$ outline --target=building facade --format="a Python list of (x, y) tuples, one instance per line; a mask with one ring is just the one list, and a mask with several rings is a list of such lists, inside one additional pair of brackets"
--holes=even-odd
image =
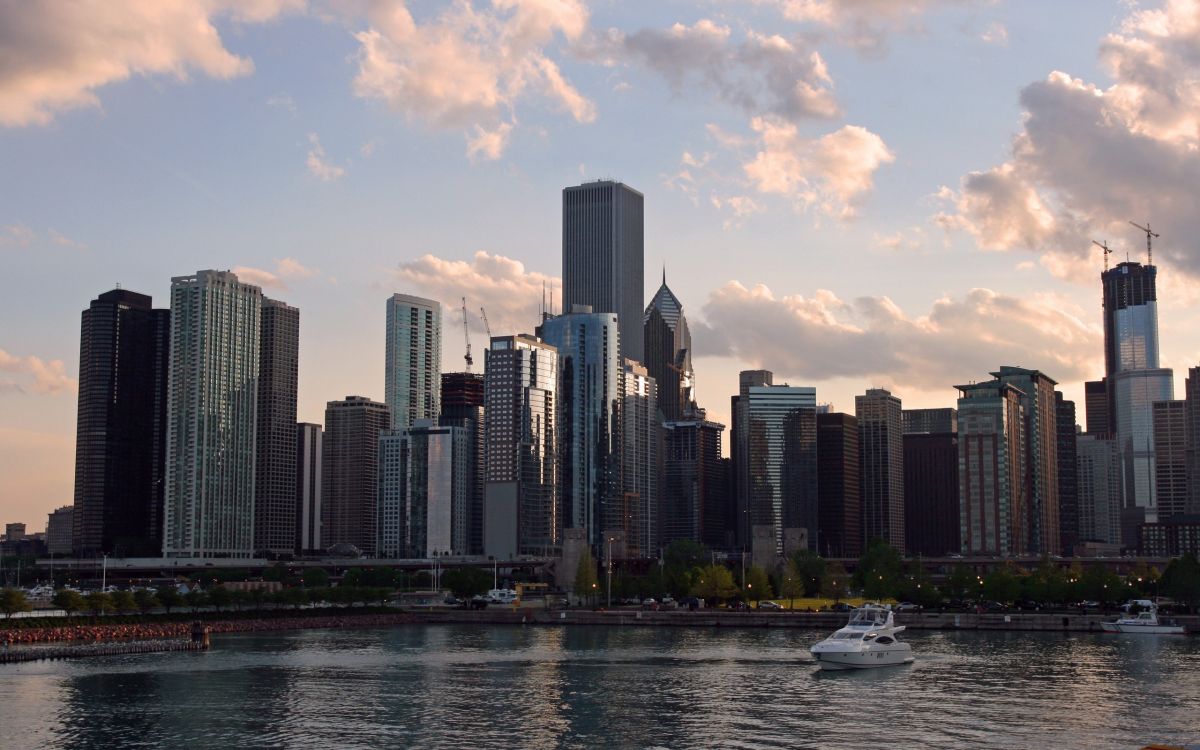
[(485, 468), (484, 421), (484, 374), (468, 372), (443, 373), (441, 383), (441, 414), (438, 424), (448, 427), (458, 427), (466, 432), (469, 474), (467, 481), (468, 495), (466, 517), (468, 536), (466, 547), (468, 554), (483, 554), (483, 515)]
[(733, 542), (729, 534), (727, 479), (721, 457), (721, 435), (724, 425), (706, 420), (703, 411), (690, 411), (687, 419), (663, 422), (663, 463), (658, 546), (665, 548), (678, 539), (697, 541), (713, 549), (728, 549)]
[(953, 408), (932, 408), (928, 409), (902, 409), (902, 424), (903, 434), (948, 434), (957, 432), (957, 411)]
[(1116, 417), (1116, 436), (1121, 457), (1122, 488), (1124, 499), (1124, 508), (1122, 514), (1122, 544), (1131, 549), (1138, 543), (1137, 528), (1141, 523), (1154, 522), (1157, 518), (1157, 501), (1155, 489), (1155, 473), (1156, 455), (1154, 441), (1153, 406), (1155, 402), (1173, 400), (1173, 374), (1169, 368), (1119, 371), (1111, 380), (1115, 393)]
[(260, 324), (260, 357), (257, 404), (255, 495), (255, 549), (258, 554), (272, 556), (294, 554), (298, 506), (295, 480), (297, 469), (296, 417), (297, 413), (299, 328), (299, 310), (284, 303), (263, 297)]
[(1120, 456), (1116, 440), (1110, 437), (1082, 434), (1077, 439), (1077, 469), (1079, 492), (1079, 532), (1080, 542), (1100, 542), (1115, 545), (1121, 544), (1121, 522), (1122, 500)]
[(1085, 433), (1102, 436), (1111, 434), (1111, 427), (1109, 395), (1107, 378), (1097, 381), (1085, 381)]
[(1182, 400), (1156, 401), (1152, 407), (1152, 415), (1155, 451), (1154, 473), (1157, 514), (1159, 521), (1188, 514), (1188, 493), (1186, 423), (1186, 402)]
[(1200, 515), (1200, 367), (1189, 368), (1185, 383), (1185, 418), (1186, 468), (1189, 497), (1187, 514), (1192, 515)]
[(172, 279), (165, 482), (163, 556), (185, 558), (227, 557), (250, 558), (254, 552), (256, 448), (262, 293), (258, 286), (241, 283), (234, 273), (208, 270)]
[(826, 412), (817, 414), (818, 540), (817, 552), (824, 557), (859, 557), (862, 553), (862, 521), (861, 517), (859, 427), (857, 418), (850, 414)]
[(552, 555), (560, 548), (563, 525), (558, 498), (558, 353), (554, 347), (532, 335), (493, 337), (485, 354), (485, 450), (484, 553), (502, 560), (519, 554)]
[(643, 318), (644, 356), (643, 361), (650, 375), (658, 385), (658, 403), (665, 421), (681, 421), (693, 402), (694, 374), (692, 364), (690, 331), (680, 301), (667, 286), (664, 271), (663, 284), (645, 310)]
[(739, 393), (731, 398), (730, 479), (732, 486), (731, 494), (734, 505), (733, 520), (736, 531), (736, 546), (744, 551), (750, 547), (752, 539), (750, 504), (751, 491), (748, 453), (748, 427), (746, 407), (748, 403), (750, 388), (773, 385), (773, 373), (766, 370), (750, 370), (739, 372)]
[(384, 431), (379, 438), (379, 495), (376, 555), (383, 558), (432, 558), (445, 554), (466, 555), (470, 536), (469, 502), (471, 473), (471, 456), (468, 433), (462, 427), (436, 426), (429, 420), (417, 420), (409, 429)]
[(611, 313), (617, 315), (620, 322), (620, 344), (626, 357), (639, 358), (644, 352), (642, 325), (644, 284), (644, 262), (643, 195), (625, 184), (611, 181), (597, 181), (565, 188), (562, 195), (562, 231), (563, 309), (568, 312), (576, 305), (587, 305), (596, 313)]
[(864, 544), (869, 544), (874, 539), (881, 539), (903, 554), (905, 527), (904, 510), (903, 426), (901, 400), (885, 389), (869, 389), (865, 394), (855, 397), (856, 411), (860, 433), (860, 479)]
[(661, 441), (661, 413), (658, 406), (656, 381), (642, 364), (626, 357), (623, 362), (621, 412), (621, 494), (619, 502), (604, 520), (604, 533), (620, 530), (624, 534), (626, 555), (635, 558), (649, 558), (657, 555), (659, 534), (659, 491), (662, 480)]
[(387, 300), (385, 363), (385, 402), (391, 412), (392, 428), (405, 429), (418, 419), (436, 420), (440, 414), (442, 309), (440, 302), (410, 295), (394, 294)]
[(1063, 555), (1070, 555), (1076, 542), (1079, 541), (1079, 515), (1077, 444), (1078, 429), (1075, 402), (1064, 399), (1062, 393), (1056, 392), (1057, 448), (1059, 504), (1059, 527), (1060, 549)]
[(70, 556), (73, 548), (73, 521), (74, 507), (69, 505), (58, 508), (52, 512), (48, 516), (45, 538), (47, 553), (51, 556)]
[(1028, 503), (1024, 478), (1027, 449), (1025, 443), (1025, 420), (1022, 407), (1023, 394), (1011, 385), (995, 380), (982, 383), (956, 386), (960, 393), (958, 410), (960, 545), (962, 554), (1010, 557), (1029, 553)]
[(297, 555), (314, 555), (324, 550), (322, 531), (322, 502), (323, 430), (321, 425), (312, 423), (297, 423), (296, 428), (296, 462), (295, 495), (297, 502), (295, 540), (295, 547)]
[(961, 518), (959, 510), (959, 484), (958, 479), (959, 457), (957, 432), (928, 433), (905, 433), (903, 439), (904, 461), (905, 544), (908, 556), (942, 557), (949, 553), (959, 553), (961, 546)]
[(153, 556), (161, 553), (170, 312), (153, 308), (151, 297), (120, 288), (99, 295), (81, 315), (76, 454), (72, 543), (77, 555)]
[(387, 429), (391, 418), (388, 406), (361, 396), (347, 396), (344, 400), (328, 402), (325, 414), (325, 431), (322, 439), (321, 500), (322, 522), (321, 526), (322, 544), (327, 548), (337, 545), (351, 545), (363, 554), (374, 556), (376, 552), (378, 504), (378, 456), (381, 432)]
[(750, 386), (743, 409), (746, 428), (740, 439), (744, 440), (749, 486), (748, 506), (751, 528), (770, 529), (776, 555), (784, 554), (785, 530), (803, 529), (807, 532), (808, 546), (815, 549), (819, 544), (817, 460), (816, 388), (784, 385)]

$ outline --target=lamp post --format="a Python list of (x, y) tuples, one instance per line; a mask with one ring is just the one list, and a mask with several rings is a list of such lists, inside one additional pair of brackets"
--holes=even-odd
[(103, 553), (102, 560), (102, 583), (101, 592), (104, 593), (106, 592), (106, 573), (107, 553)]
[(611, 597), (612, 575), (612, 544), (614, 540), (610, 534), (607, 539), (607, 601), (606, 608), (611, 610)]

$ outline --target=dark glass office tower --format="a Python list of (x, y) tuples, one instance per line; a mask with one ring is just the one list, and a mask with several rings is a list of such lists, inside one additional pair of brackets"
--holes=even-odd
[(1077, 418), (1075, 402), (1064, 399), (1061, 392), (1055, 392), (1057, 417), (1056, 421), (1059, 500), (1059, 523), (1060, 545), (1063, 556), (1070, 555), (1076, 543), (1080, 541), (1079, 532), (1079, 510), (1077, 448)]
[(703, 410), (689, 413), (684, 420), (663, 422), (664, 461), (660, 519), (660, 546), (664, 548), (677, 539), (698, 541), (714, 549), (726, 549), (730, 544), (726, 472), (721, 460), (721, 435), (724, 425), (706, 420)]
[(298, 504), (296, 481), (297, 459), (296, 424), (298, 376), (299, 310), (280, 301), (263, 298), (260, 321), (260, 353), (256, 429), (255, 519), (254, 546), (257, 554), (287, 555), (295, 552)]
[(903, 440), (901, 400), (885, 389), (869, 389), (866, 394), (855, 397), (860, 434), (860, 473), (864, 545), (869, 545), (873, 539), (882, 539), (903, 554), (905, 541)]
[(644, 283), (643, 194), (619, 182), (597, 181), (563, 189), (562, 249), (563, 265), (563, 310), (570, 312), (573, 305), (587, 305), (596, 313), (616, 313), (619, 317), (621, 351), (625, 357), (638, 358), (643, 357), (643, 287)]
[(663, 283), (644, 313), (644, 362), (650, 374), (658, 384), (658, 405), (667, 421), (680, 420), (692, 404), (693, 396), (694, 373), (692, 368), (690, 331), (680, 302), (667, 286), (664, 271)]
[(167, 372), (170, 310), (152, 308), (152, 297), (127, 290), (117, 289), (99, 295), (82, 314), (80, 352), (76, 463), (72, 538), (75, 553), (83, 558), (103, 554), (119, 556), (156, 556), (161, 554), (161, 537)]
[(350, 544), (372, 557), (376, 551), (379, 477), (378, 472), (380, 433), (388, 428), (391, 418), (388, 406), (361, 396), (347, 396), (344, 400), (327, 402), (325, 429), (322, 444), (322, 520), (321, 539), (323, 546)]
[(818, 534), (818, 553), (826, 557), (858, 557), (862, 551), (859, 432), (858, 420), (854, 415), (839, 413), (817, 414)]
[(441, 374), (441, 406), (440, 425), (462, 428), (466, 432), (469, 476), (465, 478), (467, 490), (466, 513), (467, 538), (466, 547), (468, 554), (483, 554), (483, 512), (485, 469), (484, 430), (484, 375), (480, 373), (456, 372)]

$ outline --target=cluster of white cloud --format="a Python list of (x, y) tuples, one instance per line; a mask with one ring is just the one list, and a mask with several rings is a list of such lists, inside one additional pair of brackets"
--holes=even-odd
[[(20, 223), (0, 226), (0, 248), (28, 247), (39, 239), (38, 233), (26, 225)], [(61, 247), (79, 250), (86, 249), (86, 245), (70, 238), (51, 227), (46, 233), (46, 238), (51, 244)]]
[(354, 34), (360, 46), (354, 90), (359, 97), (382, 100), (406, 117), (435, 127), (470, 129), (467, 133), (469, 156), (496, 159), (502, 154), (515, 121), (517, 105), (525, 98), (538, 95), (571, 115), (578, 122), (590, 122), (596, 117), (594, 104), (569, 82), (546, 50), (559, 36), (569, 41), (579, 39), (587, 29), (588, 11), (582, 0), (492, 0), (489, 8), (469, 2), (455, 2), (431, 20), (419, 24), (402, 0), (367, 3), (367, 28)]
[(891, 33), (919, 30), (921, 16), (940, 7), (986, 5), (996, 0), (751, 0), (757, 4), (775, 5), (786, 19), (797, 22), (813, 24), (830, 30), (840, 42), (867, 53), (880, 53), (886, 46), (887, 38)]
[(304, 265), (295, 259), (290, 257), (275, 260), (276, 265), (273, 271), (247, 266), (236, 266), (232, 270), (239, 278), (243, 282), (256, 285), (266, 289), (285, 290), (289, 289), (289, 282), (299, 280), (311, 278), (319, 274), (319, 270)]
[(1115, 83), (1105, 89), (1058, 71), (1022, 90), (1021, 103), (1025, 111), (1022, 128), (1013, 138), (1011, 158), (1001, 165), (965, 176), (958, 190), (943, 189), (950, 208), (936, 218), (943, 227), (968, 231), (986, 250), (1028, 249), (1041, 253), (1043, 266), (1060, 276), (1093, 283), (1101, 261), (1091, 239), (1120, 239), (1116, 249), (1144, 259), (1144, 244), (1127, 221), (1150, 221), (1163, 236), (1154, 258), (1194, 277), (1200, 276), (1200, 254), (1193, 239), (1200, 231), (1200, 75), (1200, 0), (1167, 0), (1159, 10), (1135, 10), (1124, 20), (1118, 33), (1108, 35), (1100, 44), (1100, 57)]
[(316, 133), (309, 133), (308, 138), (310, 146), (307, 156), (306, 164), (309, 172), (322, 181), (335, 181), (344, 176), (346, 172), (345, 168), (334, 163), (329, 160), (321, 143)]
[(0, 372), (9, 373), (21, 376), (16, 380), (0, 380), (0, 394), (7, 392), (44, 394), (49, 395), (68, 394), (77, 392), (78, 382), (66, 374), (63, 361), (59, 360), (46, 361), (35, 355), (15, 356), (0, 348)]

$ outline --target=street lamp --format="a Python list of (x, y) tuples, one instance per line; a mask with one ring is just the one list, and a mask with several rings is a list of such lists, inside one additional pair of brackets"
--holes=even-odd
[(607, 603), (606, 608), (611, 610), (611, 596), (612, 574), (612, 545), (614, 538), (610, 535), (607, 539)]

